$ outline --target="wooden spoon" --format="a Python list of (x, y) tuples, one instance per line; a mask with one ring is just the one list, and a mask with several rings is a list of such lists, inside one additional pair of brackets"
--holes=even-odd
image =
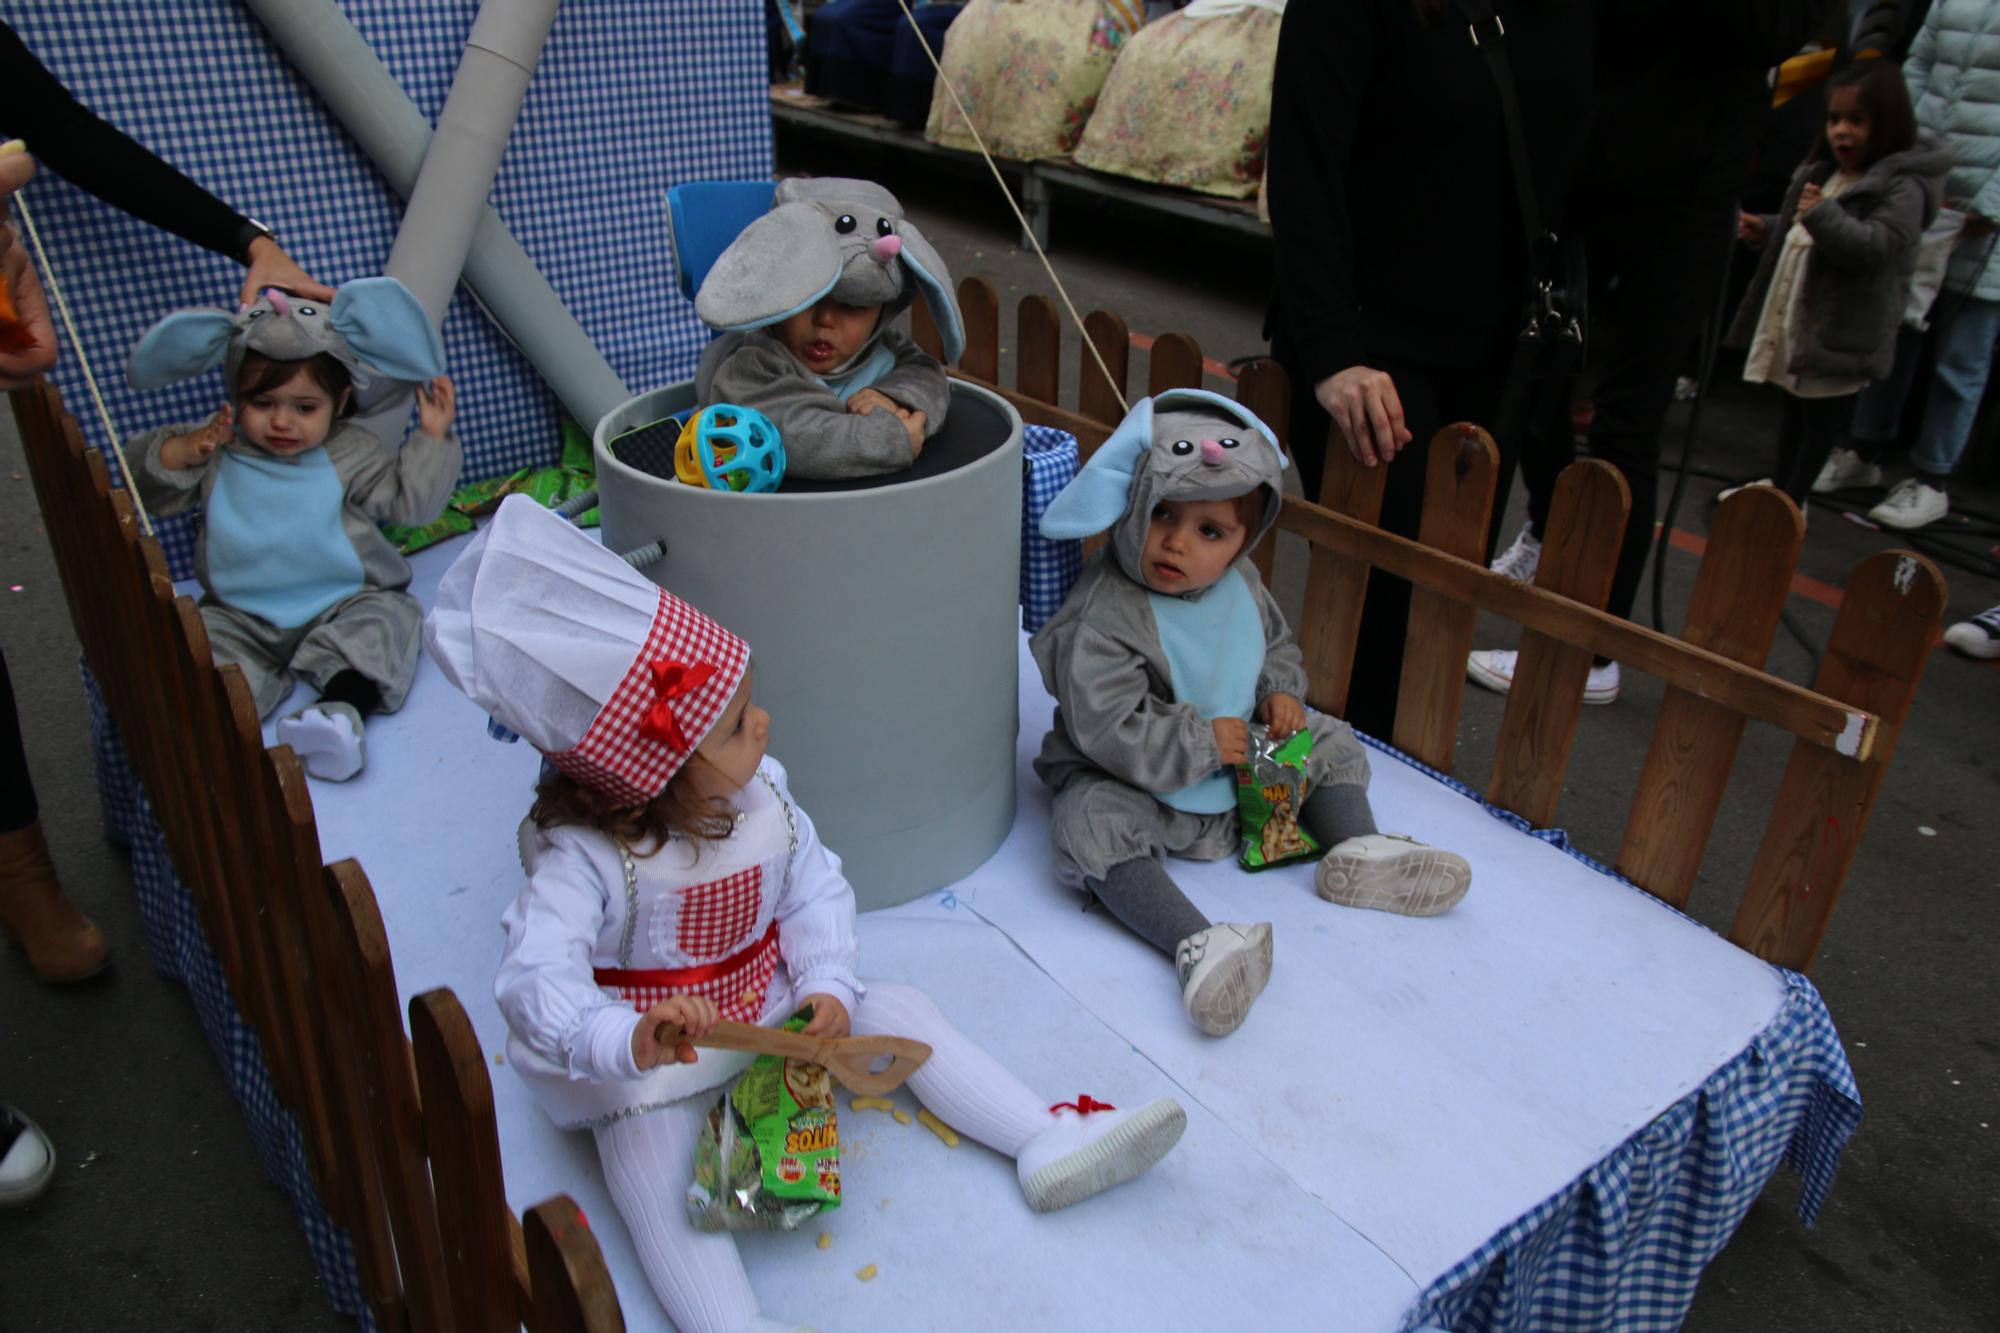
[[(913, 1039), (884, 1035), (837, 1038), (809, 1036), (780, 1029), (723, 1020), (693, 1044), (704, 1047), (770, 1055), (820, 1064), (852, 1092), (874, 1096), (884, 1095), (901, 1086), (932, 1054), (931, 1046)], [(683, 1030), (663, 1022), (654, 1033), (661, 1046), (671, 1052), (683, 1038)], [(890, 1057), (890, 1063), (877, 1073), (870, 1067), (883, 1056)]]

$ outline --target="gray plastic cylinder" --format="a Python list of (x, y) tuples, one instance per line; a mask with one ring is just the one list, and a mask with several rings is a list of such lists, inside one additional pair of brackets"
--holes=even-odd
[(606, 446), (621, 433), (692, 409), (690, 383), (632, 398), (598, 423), (595, 450), (604, 543), (620, 553), (663, 541), (666, 554), (640, 571), (742, 635), (752, 647), (756, 699), (772, 714), (771, 753), (785, 766), (793, 793), (844, 867), (863, 910), (902, 903), (962, 878), (999, 848), (1015, 812), (1022, 426), (1014, 407), (989, 391), (954, 380), (947, 429), (1004, 435), (1004, 441), (962, 466), (925, 479), (849, 490), (751, 495), (712, 491), (659, 478), (620, 462)]

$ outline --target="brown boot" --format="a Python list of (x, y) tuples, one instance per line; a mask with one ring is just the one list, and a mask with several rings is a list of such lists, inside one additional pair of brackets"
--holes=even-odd
[(32, 969), (45, 980), (55, 982), (79, 981), (102, 972), (108, 963), (108, 949), (100, 930), (63, 895), (38, 821), (22, 829), (0, 835), (0, 930), (25, 951)]

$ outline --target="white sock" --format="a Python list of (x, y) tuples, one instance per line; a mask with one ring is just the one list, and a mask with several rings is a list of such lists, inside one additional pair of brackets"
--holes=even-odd
[(738, 1333), (772, 1324), (762, 1322), (755, 1297), (731, 1235), (696, 1230), (688, 1219), (685, 1200), (697, 1139), (709, 1108), (725, 1089), (718, 1088), (652, 1112), (628, 1117), (594, 1132), (607, 1183), (656, 1295), (681, 1333)]
[(354, 707), (347, 703), (320, 701), (279, 720), (276, 726), (277, 741), (291, 746), (309, 775), (331, 781), (345, 781), (360, 772), (365, 764), (365, 747), (362, 718)]
[(932, 1057), (911, 1076), (908, 1084), (923, 1105), (954, 1129), (1013, 1159), (1030, 1139), (1055, 1124), (1047, 1098), (1037, 1095), (999, 1062), (951, 1024), (925, 993), (907, 985), (869, 981), (851, 1021), (856, 1035), (888, 1034), (913, 1038), (932, 1046)]

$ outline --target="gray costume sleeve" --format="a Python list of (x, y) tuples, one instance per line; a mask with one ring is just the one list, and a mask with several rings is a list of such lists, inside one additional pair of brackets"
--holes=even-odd
[(810, 377), (781, 346), (752, 346), (734, 352), (717, 367), (705, 402), (725, 402), (756, 409), (772, 420), (782, 439), (789, 472), (803, 479), (835, 480), (879, 475), (909, 466), (913, 460), (908, 431), (893, 412), (880, 408), (864, 415), (850, 414), (837, 396)]
[(949, 386), (944, 367), (934, 358), (899, 333), (892, 331), (884, 335), (883, 345), (896, 355), (895, 367), (870, 386), (904, 407), (926, 413), (926, 438), (941, 430), (949, 405)]
[(432, 522), (441, 513), (458, 481), (462, 463), (462, 447), (454, 432), (448, 431), (442, 440), (419, 430), (414, 431), (393, 458), (371, 438), (351, 462), (346, 485), (347, 504), (369, 520), (411, 526)]
[(1284, 615), (1252, 566), (1246, 564), (1240, 567), (1257, 601), (1267, 647), (1256, 690), (1258, 703), (1274, 693), (1285, 693), (1303, 701), (1308, 679), (1303, 665), (1302, 654)]
[(1907, 176), (1899, 176), (1887, 186), (1882, 201), (1865, 220), (1837, 206), (1838, 200), (1816, 207), (1798, 220), (1813, 238), (1815, 255), (1842, 269), (1872, 270), (1894, 264), (1912, 253), (1924, 230), (1925, 192), (1920, 182)]
[(1145, 661), (1134, 649), (1087, 626), (1078, 626), (1066, 661), (1055, 674), (1055, 691), (1065, 731), (1076, 748), (1111, 776), (1150, 793), (1176, 791), (1224, 767), (1211, 725), (1192, 705), (1180, 704), (1153, 694)]
[(162, 426), (145, 432), (126, 442), (125, 453), (133, 474), (130, 479), (142, 502), (151, 513), (163, 517), (179, 514), (190, 508), (199, 496), (202, 483), (218, 460), (220, 451), (213, 453), (199, 466), (180, 469), (167, 468), (161, 460), (160, 451), (167, 439), (201, 429), (200, 423)]

